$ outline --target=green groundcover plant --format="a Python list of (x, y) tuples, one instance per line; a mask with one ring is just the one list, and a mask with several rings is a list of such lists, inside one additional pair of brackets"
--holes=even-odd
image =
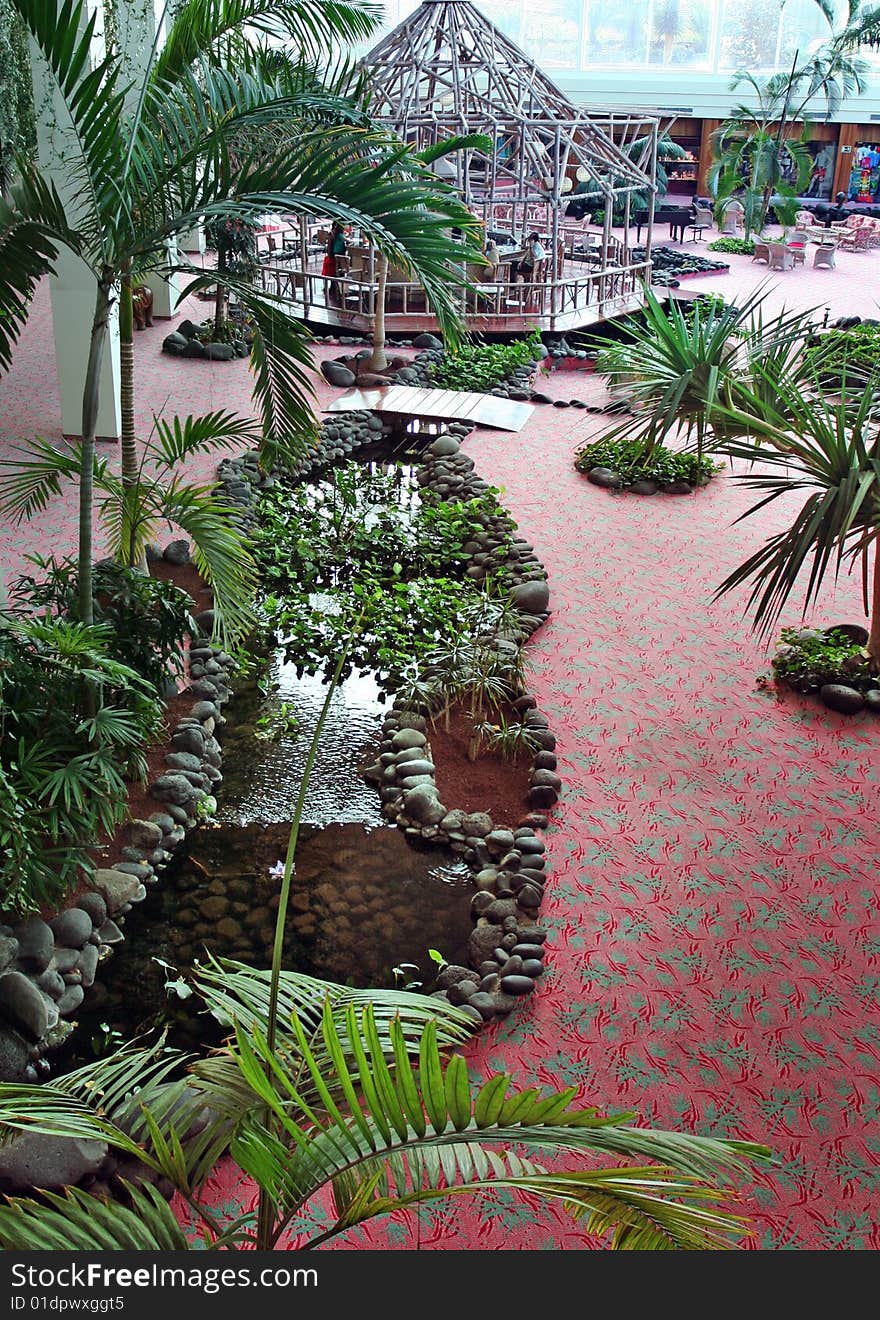
[(754, 254), (755, 246), (754, 240), (734, 237), (721, 237), (707, 244), (707, 250), (724, 253), (750, 256)]
[(502, 383), (514, 369), (540, 357), (541, 343), (540, 334), (537, 330), (526, 339), (504, 344), (463, 342), (453, 351), (447, 352), (439, 362), (431, 364), (430, 372), (433, 385), (447, 389), (466, 391), (487, 391)]
[(864, 648), (844, 632), (832, 628), (823, 633), (802, 629), (782, 629), (780, 646), (772, 660), (773, 674), (779, 682), (801, 693), (815, 692), (823, 685), (841, 683), (864, 692), (878, 687), (877, 677)]
[(583, 447), (577, 454), (575, 466), (580, 472), (587, 472), (596, 467), (606, 467), (618, 473), (627, 485), (639, 480), (653, 480), (662, 488), (684, 481), (694, 486), (704, 485), (722, 468), (710, 458), (692, 451), (676, 452), (658, 443), (649, 449), (639, 440), (628, 440), (621, 438), (605, 438)]

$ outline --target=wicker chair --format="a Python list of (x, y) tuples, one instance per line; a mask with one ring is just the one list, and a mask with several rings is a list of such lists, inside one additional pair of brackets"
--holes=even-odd
[(813, 265), (814, 268), (821, 268), (836, 269), (836, 260), (835, 256), (836, 248), (836, 244), (826, 244), (817, 246), (814, 254)]
[(769, 265), (770, 255), (768, 244), (765, 242), (755, 241), (754, 250), (752, 257), (752, 262), (759, 262), (763, 261)]

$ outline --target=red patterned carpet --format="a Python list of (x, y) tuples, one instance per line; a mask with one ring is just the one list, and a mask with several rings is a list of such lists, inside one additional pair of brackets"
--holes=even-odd
[[(585, 412), (544, 407), (518, 437), (478, 431), (466, 443), (483, 476), (494, 482), (549, 569), (553, 615), (532, 642), (533, 689), (556, 732), (565, 792), (547, 839), (553, 874), (542, 916), (549, 927), (549, 972), (526, 1008), (482, 1034), (466, 1053), (475, 1076), (504, 1066), (522, 1083), (576, 1084), (587, 1099), (607, 1109), (633, 1108), (651, 1122), (689, 1130), (766, 1139), (780, 1160), (774, 1174), (745, 1198), (759, 1248), (880, 1248), (876, 1209), (880, 1187), (880, 832), (877, 821), (880, 728), (866, 715), (848, 719), (794, 699), (778, 702), (754, 682), (768, 660), (741, 617), (743, 597), (711, 604), (713, 588), (767, 535), (784, 525), (781, 507), (734, 528), (749, 499), (727, 475), (693, 497), (612, 497), (573, 472), (572, 453), (595, 423)], [(584, 1249), (584, 1234), (563, 1215), (504, 1195), (429, 1210), (337, 1241), (342, 1248)], [(138, 337), (141, 408), (162, 407), (170, 393), (180, 408), (247, 405), (245, 364), (183, 364), (158, 358), (162, 328)], [(0, 448), (31, 425), (52, 431), (52, 396), (45, 382), (45, 318), (30, 333), (12, 377), (0, 383)], [(0, 527), (0, 544), (7, 567), (19, 561), (21, 548), (71, 539), (70, 513), (23, 535)], [(810, 618), (818, 624), (861, 620), (858, 583), (845, 579)], [(228, 1165), (216, 1174), (215, 1204), (238, 1208), (253, 1195)], [(587, 397), (594, 380), (557, 373), (545, 388), (557, 398)]]

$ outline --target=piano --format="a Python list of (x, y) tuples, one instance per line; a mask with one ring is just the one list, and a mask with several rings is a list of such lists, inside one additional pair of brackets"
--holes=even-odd
[[(668, 223), (670, 240), (684, 241), (685, 230), (688, 225), (695, 223), (696, 217), (693, 205), (683, 206), (677, 206), (660, 204), (655, 207), (654, 216), (654, 225)], [(648, 214), (646, 210), (634, 210), (632, 218), (637, 228), (637, 243), (641, 238), (641, 230), (647, 224)]]

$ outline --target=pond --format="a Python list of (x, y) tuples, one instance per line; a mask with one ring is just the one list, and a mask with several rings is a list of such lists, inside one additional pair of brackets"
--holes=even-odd
[[(375, 828), (350, 822), (302, 830), (286, 932), (284, 967), (358, 987), (390, 987), (413, 980), (430, 983), (436, 973), (428, 949), (435, 948), (450, 962), (462, 961), (471, 927), (468, 898), (471, 892), (470, 869), (448, 849), (414, 850), (399, 829), (386, 826)], [(165, 987), (210, 952), (266, 969), (270, 964), (279, 883), (268, 871), (286, 853), (288, 825), (203, 825), (189, 837), (185, 854), (166, 872), (161, 886), (128, 918), (126, 944), (106, 966), (81, 1016), (82, 1037), (95, 1039), (97, 1048), (108, 1031), (125, 1038), (160, 1025), (169, 1026), (174, 1042), (185, 1048), (212, 1042), (211, 1022)], [(393, 969), (403, 963), (417, 964), (396, 979)]]
[[(263, 673), (240, 682), (219, 734), (223, 749), (223, 782), (218, 785), (216, 815), (193, 832), (156, 889), (127, 919), (125, 944), (103, 970), (80, 1018), (83, 1029), (74, 1048), (81, 1054), (157, 1026), (167, 1026), (175, 1043), (187, 1049), (216, 1040), (216, 1029), (192, 1001), (168, 989), (209, 953), (269, 968), (280, 882), (269, 871), (286, 853), (290, 823), (327, 689), (326, 662), (315, 675), (284, 640), (278, 642)], [(451, 962), (466, 960), (472, 888), (471, 869), (450, 849), (413, 847), (402, 831), (384, 822), (378, 790), (362, 778), (362, 771), (377, 761), (391, 699), (375, 673), (356, 667), (333, 694), (306, 794), (285, 943), (284, 967), (360, 988), (432, 983), (436, 972), (429, 949)], [(296, 553), (306, 558), (318, 541), (332, 552), (330, 576), (314, 573), (307, 595), (309, 611), (329, 619), (334, 613), (333, 587), (345, 580), (351, 539), (376, 537), (384, 549), (391, 540), (404, 556), (420, 501), (412, 469), (368, 464), (360, 474), (353, 468), (310, 489)], [(333, 536), (325, 542), (324, 525), (332, 524)]]

